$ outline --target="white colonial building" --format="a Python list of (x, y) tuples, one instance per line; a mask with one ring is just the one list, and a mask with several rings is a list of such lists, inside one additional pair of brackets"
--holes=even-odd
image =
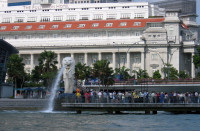
[(146, 2), (132, 2), (130, 3), (98, 3), (76, 4), (39, 4), (24, 6), (10, 7), (0, 8), (0, 38), (8, 42), (17, 48), (19, 51), (20, 56), (24, 58), (25, 67), (28, 73), (33, 69), (35, 65), (38, 65), (38, 60), (39, 54), (45, 50), (50, 50), (57, 53), (58, 65), (59, 69), (61, 66), (61, 61), (64, 57), (69, 56), (73, 57), (75, 61), (85, 63), (90, 66), (98, 60), (105, 59), (110, 61), (110, 66), (114, 68), (125, 66), (131, 70), (146, 69), (151, 77), (155, 70), (160, 70), (164, 67), (164, 63), (172, 64), (178, 71), (186, 71), (191, 77), (195, 77), (195, 70), (192, 57), (195, 53), (195, 49), (198, 44), (198, 26), (196, 22), (196, 15), (191, 15), (179, 16), (180, 10), (165, 10), (157, 7)]

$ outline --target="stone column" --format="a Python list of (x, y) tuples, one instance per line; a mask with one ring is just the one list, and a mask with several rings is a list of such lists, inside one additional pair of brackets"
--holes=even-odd
[[(127, 68), (130, 69), (130, 52), (127, 52)], [(129, 73), (130, 75), (130, 70)]]
[(195, 67), (193, 61), (194, 52), (193, 54), (192, 52), (191, 57), (191, 77), (194, 78), (195, 78)]
[(98, 53), (98, 60), (101, 60), (102, 58), (102, 54), (100, 53)]
[(88, 59), (88, 54), (86, 52), (84, 55), (84, 62), (87, 66), (88, 64), (88, 60), (87, 57)]
[(117, 68), (116, 67), (116, 52), (113, 52), (113, 57), (112, 55), (113, 59), (113, 69)]
[(71, 57), (74, 58), (74, 53), (71, 53)]
[(33, 70), (34, 68), (34, 54), (31, 54), (31, 60), (30, 65), (31, 63), (31, 69), (29, 70)]
[(57, 53), (57, 59), (58, 63), (57, 68), (60, 69), (61, 68), (61, 64), (60, 53)]
[(127, 52), (127, 68), (131, 69), (130, 68), (130, 52)]
[(141, 69), (143, 69), (144, 71), (145, 67), (145, 57), (144, 52), (141, 52)]

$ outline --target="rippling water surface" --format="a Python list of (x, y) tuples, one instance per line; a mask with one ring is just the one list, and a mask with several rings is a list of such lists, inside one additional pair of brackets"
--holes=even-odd
[(200, 126), (199, 122), (200, 118), (200, 115), (195, 114), (177, 115), (169, 113), (164, 112), (160, 112), (156, 115), (134, 114), (133, 113), (116, 115), (116, 114), (111, 115), (97, 112), (84, 112), (81, 114), (77, 114), (74, 112), (53, 112), (49, 113), (45, 112), (29, 111), (0, 111), (0, 131), (92, 131), (94, 130), (99, 131), (103, 131), (107, 130), (112, 131), (167, 131), (200, 131)]

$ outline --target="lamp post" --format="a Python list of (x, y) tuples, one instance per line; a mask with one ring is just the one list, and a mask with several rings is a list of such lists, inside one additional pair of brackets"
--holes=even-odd
[(151, 52), (155, 52), (160, 58), (164, 66), (164, 79), (166, 79), (166, 72), (165, 65), (164, 61), (158, 52), (152, 50), (148, 50)]
[(179, 49), (177, 47), (177, 49), (173, 51), (170, 55), (170, 57), (169, 61), (165, 64), (164, 61), (158, 52), (150, 50), (148, 51), (153, 52), (155, 52), (160, 58), (164, 66), (164, 77), (166, 80), (166, 70), (165, 65), (167, 66), (167, 72), (168, 80), (170, 80), (170, 77), (169, 68), (172, 58), (173, 54)]
[(172, 58), (173, 54), (179, 49), (177, 47), (176, 50), (173, 51), (170, 55), (170, 59), (167, 65), (168, 70), (167, 74), (168, 72), (168, 80), (170, 80), (170, 76), (169, 71), (170, 73), (169, 68), (169, 66), (172, 66), (170, 65)]

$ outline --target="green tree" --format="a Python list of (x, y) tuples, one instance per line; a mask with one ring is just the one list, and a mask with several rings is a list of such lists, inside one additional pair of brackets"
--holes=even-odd
[(19, 87), (21, 87), (22, 89), (26, 76), (26, 74), (24, 70), (24, 66), (25, 64), (23, 62), (23, 58), (20, 57), (16, 54), (12, 54), (9, 58), (9, 62), (8, 60), (6, 67), (7, 65), (8, 70), (7, 71), (8, 77), (8, 81), (12, 81), (17, 89), (18, 86)]
[(91, 69), (88, 65), (87, 67), (86, 64), (83, 64), (79, 62), (75, 65), (75, 77), (78, 81), (79, 78), (79, 80), (83, 80), (86, 79), (87, 80), (91, 74)]
[(38, 66), (35, 66), (31, 73), (31, 80), (34, 82), (39, 83), (40, 80), (42, 80), (42, 75), (41, 77), (42, 71), (42, 67)]
[(107, 87), (114, 84), (114, 77), (113, 72), (114, 72), (112, 68), (110, 67), (109, 66), (110, 62), (107, 60), (98, 60), (97, 62), (93, 64), (92, 73), (92, 74), (94, 77), (98, 77), (98, 79), (99, 79), (101, 83), (100, 84), (106, 87)]
[(147, 72), (147, 70), (140, 69), (137, 71), (138, 70), (133, 70), (132, 72), (137, 74), (137, 77), (138, 79), (149, 78), (149, 76)]
[(193, 57), (193, 62), (195, 66), (195, 68), (196, 68), (200, 67), (200, 47), (199, 47), (195, 50), (197, 50), (197, 52)]
[(182, 79), (189, 78), (189, 75), (184, 72), (186, 71), (180, 71), (178, 75), (179, 77), (180, 78), (184, 78)]
[(121, 74), (123, 78), (121, 79), (126, 80), (130, 78), (131, 78), (131, 77), (128, 72), (129, 71), (131, 70), (129, 69), (124, 66), (120, 68), (115, 68), (115, 74), (114, 75), (120, 74), (120, 76)]
[(161, 79), (161, 73), (160, 75), (159, 70), (156, 70), (153, 74), (153, 78), (156, 79)]
[(41, 73), (41, 78), (43, 81), (44, 85), (48, 88), (50, 88), (51, 83), (52, 85), (53, 80), (55, 77), (57, 72), (57, 68), (56, 64), (58, 63), (56, 59), (57, 57), (56, 53), (52, 51), (47, 51), (45, 50), (44, 52), (40, 53), (38, 60), (39, 62), (39, 66), (35, 68), (35, 71), (38, 71), (37, 72), (37, 73), (35, 72), (35, 74), (36, 74)]
[(177, 69), (176, 68), (171, 65), (173, 64), (166, 64), (165, 62), (165, 67), (162, 68), (161, 71), (164, 72), (164, 70), (167, 76), (167, 78), (168, 80), (173, 79), (178, 79), (178, 74), (179, 74)]

